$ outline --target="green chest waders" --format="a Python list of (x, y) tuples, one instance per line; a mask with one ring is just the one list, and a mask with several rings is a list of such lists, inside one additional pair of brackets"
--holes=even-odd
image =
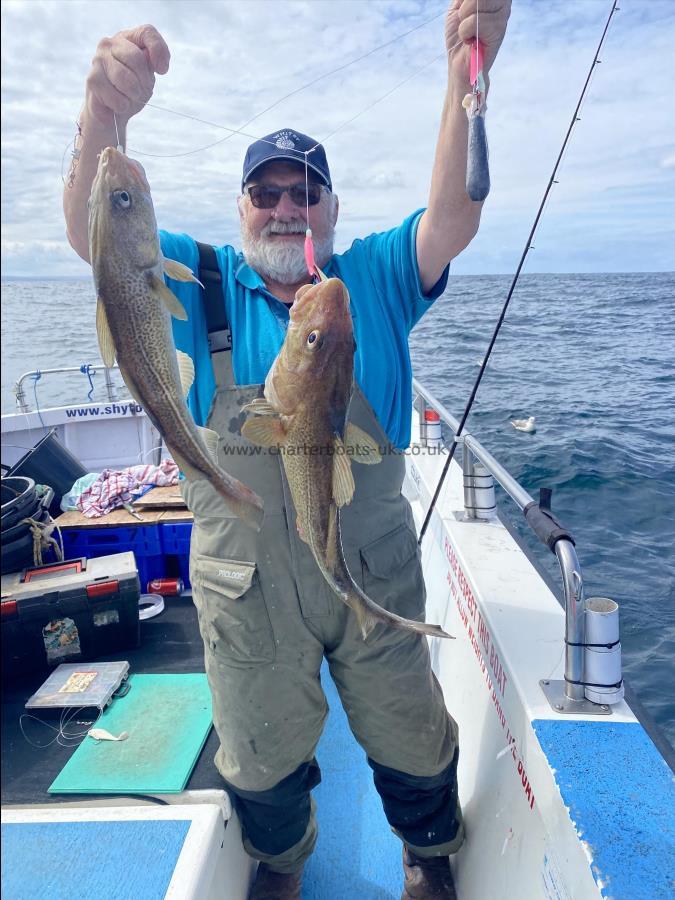
[[(364, 643), (353, 614), (329, 588), (296, 528), (296, 516), (279, 453), (253, 445), (241, 435), (242, 405), (263, 394), (263, 385), (238, 386), (233, 382), (231, 344), (222, 334), (210, 340), (217, 387), (207, 425), (220, 435), (219, 462), (226, 471), (255, 490), (263, 500), (266, 515), (259, 534), (231, 514), (209, 482), (183, 483), (186, 502), (194, 515), (190, 565), (193, 596), (204, 642), (206, 670), (213, 698), (214, 724), (221, 742), (215, 762), (235, 800), (244, 829), (246, 850), (282, 871), (295, 871), (312, 851), (316, 837), (316, 823), (308, 792), (319, 780), (314, 754), (328, 710), (318, 674), (325, 654), (354, 735), (366, 751), (371, 765), (419, 781), (438, 777), (456, 764), (457, 733), (430, 665), (427, 638), (379, 625)], [(400, 492), (405, 470), (404, 455), (392, 448), (377, 466), (353, 466), (356, 494), (341, 516), (345, 557), (352, 576), (376, 602), (406, 617), (424, 617), (425, 592), (411, 508)], [(361, 391), (356, 388), (348, 416), (383, 446), (391, 445)], [(274, 822), (275, 791), (288, 819), (288, 808), (297, 808), (296, 822), (281, 824), (270, 842), (263, 836), (268, 832), (245, 807), (260, 799)], [(385, 777), (379, 779), (376, 767), (376, 783), (387, 809)], [(461, 842), (461, 828), (456, 825), (452, 846)], [(456, 772), (450, 775), (456, 804)]]

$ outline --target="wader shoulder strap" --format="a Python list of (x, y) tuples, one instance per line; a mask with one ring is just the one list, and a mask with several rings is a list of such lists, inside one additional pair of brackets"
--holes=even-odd
[(232, 349), (231, 331), (228, 324), (222, 285), (222, 278), (213, 246), (196, 241), (199, 254), (199, 279), (204, 287), (204, 305), (207, 323), (209, 349), (212, 354), (221, 351)]

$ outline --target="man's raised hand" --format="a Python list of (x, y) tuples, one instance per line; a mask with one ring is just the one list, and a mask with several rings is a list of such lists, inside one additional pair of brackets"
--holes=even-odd
[[(445, 23), (445, 39), (448, 52), (452, 51), (450, 61), (455, 74), (468, 84), (469, 72), (470, 45), (477, 36), (484, 48), (484, 73), (487, 74), (495, 59), (504, 37), (511, 9), (511, 0), (453, 0), (448, 10)], [(457, 47), (458, 42), (463, 42), (461, 46)]]
[(114, 113), (119, 123), (124, 124), (145, 106), (152, 96), (155, 82), (155, 74), (165, 74), (169, 69), (170, 52), (163, 38), (152, 25), (143, 25), (132, 29), (120, 31), (111, 38), (104, 38), (99, 42), (86, 83), (85, 107), (88, 113), (102, 125), (112, 125)]

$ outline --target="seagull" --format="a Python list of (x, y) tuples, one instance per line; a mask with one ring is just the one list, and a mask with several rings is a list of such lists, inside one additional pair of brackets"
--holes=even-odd
[(535, 422), (535, 417), (531, 416), (526, 419), (521, 419), (511, 420), (511, 424), (516, 430), (528, 433), (533, 433), (536, 431)]

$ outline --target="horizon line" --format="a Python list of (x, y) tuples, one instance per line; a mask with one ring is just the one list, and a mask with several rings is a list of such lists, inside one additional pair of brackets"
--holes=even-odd
[[(584, 275), (626, 275), (675, 274), (675, 269), (652, 269), (648, 270), (625, 270), (581, 271), (521, 272), (520, 277), (545, 276)], [(31, 281), (62, 280), (88, 280), (92, 278), (92, 274), (69, 274), (65, 275), (51, 274), (34, 275), (12, 274), (2, 274), (0, 281), (9, 281), (16, 280)], [(453, 274), (455, 278), (472, 277), (514, 277), (514, 272), (462, 272)]]

